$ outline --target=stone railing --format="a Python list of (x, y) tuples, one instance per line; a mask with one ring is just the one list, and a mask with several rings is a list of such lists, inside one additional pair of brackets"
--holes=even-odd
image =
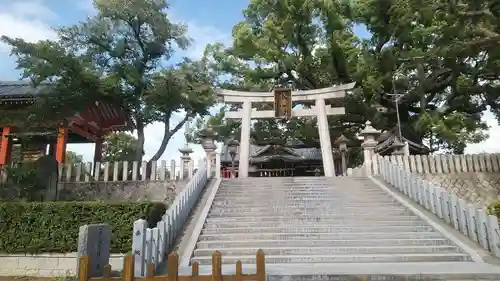
[[(445, 174), (452, 173), (475, 172), (500, 172), (500, 154), (479, 154), (459, 155), (443, 154), (441, 155), (429, 155), (389, 156), (384, 156), (384, 159), (403, 167), (408, 171), (423, 174)], [(369, 174), (378, 174), (379, 170), (377, 159), (381, 156), (377, 155), (373, 155), (369, 161), (365, 161), (364, 165)]]
[[(171, 160), (170, 167), (167, 167), (167, 160), (151, 161), (149, 169), (147, 162), (131, 161), (104, 162), (67, 164), (67, 163), (60, 164), (59, 169), (59, 182), (98, 182), (96, 181), (107, 182), (136, 181), (140, 180), (144, 181), (167, 180), (177, 180), (193, 174), (193, 170), (197, 169), (193, 164), (193, 160), (186, 163), (184, 170), (182, 167), (182, 160), (180, 166), (175, 160)], [(180, 173), (182, 169), (185, 173)]]
[[(474, 155), (439, 155), (383, 156), (384, 159), (401, 167), (408, 171), (419, 174), (421, 178), (444, 188), (450, 192), (454, 192), (460, 198), (474, 203), (489, 204), (500, 201), (500, 154), (476, 154)], [(378, 158), (382, 156), (374, 155), (364, 163), (364, 174), (379, 174), (380, 170)]]
[[(172, 204), (168, 209), (160, 222), (158, 222), (156, 227), (152, 228), (148, 228), (147, 222), (142, 219), (135, 221), (133, 226), (132, 251), (135, 257), (135, 277), (146, 276), (146, 266), (149, 264), (154, 264), (156, 269), (165, 259), (167, 253), (173, 249), (174, 243), (177, 237), (180, 233), (191, 211), (198, 200), (201, 193), (205, 187), (209, 178), (213, 175), (216, 178), (220, 178), (220, 173), (211, 173), (210, 170), (215, 168), (216, 171), (220, 171), (220, 153), (215, 154), (215, 161), (205, 161), (199, 164), (200, 167), (189, 182), (177, 196)], [(217, 164), (213, 167), (214, 162)]]
[(184, 162), (184, 170), (181, 160), (181, 165), (176, 165), (175, 161), (171, 161), (171, 165), (168, 169), (165, 159), (159, 162), (153, 161), (148, 166), (147, 162), (128, 161), (95, 163), (87, 163), (87, 165), (75, 164), (71, 165), (65, 164), (60, 166), (59, 181), (57, 189), (57, 200), (85, 200), (89, 201), (98, 200), (121, 200), (140, 201), (144, 200), (155, 201), (171, 200), (186, 184), (191, 178), (199, 166), (192, 165), (192, 160), (188, 162)]
[(488, 215), (486, 207), (478, 204), (472, 204), (463, 199), (459, 199), (457, 195), (431, 183), (423, 179), (417, 173), (413, 172), (398, 164), (386, 158), (378, 157), (377, 162), (380, 174), (384, 180), (392, 185), (401, 192), (439, 217), (459, 231), (477, 243), (483, 248), (493, 253), (495, 256), (500, 257), (500, 230), (497, 216)]

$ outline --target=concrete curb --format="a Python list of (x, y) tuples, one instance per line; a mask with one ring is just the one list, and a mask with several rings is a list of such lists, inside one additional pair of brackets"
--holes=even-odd
[(193, 231), (191, 234), (183, 254), (180, 260), (180, 266), (189, 266), (190, 260), (196, 246), (196, 244), (202, 231), (205, 222), (213, 203), (215, 197), (221, 184), (222, 179), (220, 178), (215, 181), (206, 203), (201, 212), (197, 220)]
[(428, 216), (416, 208), (409, 202), (407, 198), (404, 198), (387, 187), (387, 186), (371, 176), (367, 176), (370, 180), (382, 189), (392, 196), (404, 206), (406, 207), (416, 215), (418, 216), (432, 227), (465, 251), (468, 255), (469, 254), (473, 261), (477, 263), (485, 263), (477, 251), (476, 251), (464, 243), (457, 237), (453, 234), (449, 232), (438, 223)]

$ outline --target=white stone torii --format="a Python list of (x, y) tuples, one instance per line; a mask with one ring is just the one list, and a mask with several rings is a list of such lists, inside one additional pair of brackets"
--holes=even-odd
[[(330, 177), (335, 177), (334, 164), (327, 115), (341, 115), (345, 114), (345, 108), (341, 107), (336, 107), (332, 108), (331, 105), (326, 106), (325, 100), (336, 99), (344, 99), (346, 92), (354, 87), (355, 83), (350, 83), (326, 88), (303, 91), (292, 91), (291, 96), (293, 102), (301, 102), (314, 101), (316, 105), (306, 109), (293, 109), (291, 116), (294, 117), (317, 116), (317, 121), (322, 155), (323, 167), (325, 176)], [(274, 92), (248, 92), (219, 89), (217, 95), (223, 98), (225, 103), (230, 104), (242, 104), (242, 110), (226, 112), (225, 117), (232, 119), (241, 119), (241, 135), (239, 157), (238, 177), (244, 178), (248, 177), (249, 163), (250, 137), (251, 119), (275, 119), (275, 110), (266, 110), (260, 111), (252, 110), (252, 103), (274, 103)]]

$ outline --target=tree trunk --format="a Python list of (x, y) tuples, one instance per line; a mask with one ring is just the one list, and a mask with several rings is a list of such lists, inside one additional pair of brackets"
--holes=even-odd
[(145, 135), (144, 134), (144, 127), (142, 123), (143, 122), (137, 122), (137, 138), (138, 136), (137, 147), (135, 153), (135, 158), (134, 156), (135, 161), (140, 161), (141, 163), (144, 152)]
[(186, 115), (182, 121), (180, 122), (170, 131), (170, 115), (166, 115), (164, 118), (164, 135), (161, 143), (160, 146), (157, 151), (154, 155), (149, 161), (150, 164), (153, 161), (157, 161), (163, 155), (172, 136), (179, 131), (182, 126), (186, 123), (190, 116), (190, 115), (186, 114)]

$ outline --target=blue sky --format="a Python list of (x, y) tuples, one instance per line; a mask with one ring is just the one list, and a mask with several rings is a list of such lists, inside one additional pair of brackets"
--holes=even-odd
[[(53, 0), (0, 0), (0, 35), (6, 35), (14, 37), (20, 37), (32, 42), (44, 39), (52, 39), (56, 38), (52, 28), (76, 23), (84, 20), (95, 12), (92, 6), (91, 0), (75, 0), (71, 1)], [(242, 11), (248, 4), (249, 0), (171, 0), (170, 18), (174, 21), (187, 24), (189, 29), (188, 34), (194, 41), (193, 45), (186, 51), (179, 52), (171, 59), (172, 63), (184, 56), (200, 58), (206, 44), (217, 42), (231, 43), (231, 34), (232, 26), (242, 19)], [(9, 57), (9, 47), (4, 45), (0, 45), (0, 80), (15, 80), (19, 78), (20, 72), (15, 70), (16, 65), (14, 59)], [(491, 139), (483, 143), (469, 146), (468, 152), (491, 152), (500, 150), (493, 140), (500, 138), (500, 131), (491, 114), (487, 113), (485, 117), (492, 129), (490, 133)], [(161, 124), (154, 124), (146, 127), (146, 158), (154, 154), (160, 143), (162, 136), (163, 128)], [(170, 142), (165, 153), (162, 158), (169, 161), (173, 158), (178, 159), (180, 155), (177, 150), (185, 143), (182, 129)], [(69, 149), (84, 155), (86, 160), (91, 160), (93, 156), (93, 145), (70, 145)], [(195, 151), (194, 159), (203, 157), (203, 151), (199, 145), (191, 145)], [(369, 35), (363, 27), (355, 27), (356, 35), (367, 38)]]

